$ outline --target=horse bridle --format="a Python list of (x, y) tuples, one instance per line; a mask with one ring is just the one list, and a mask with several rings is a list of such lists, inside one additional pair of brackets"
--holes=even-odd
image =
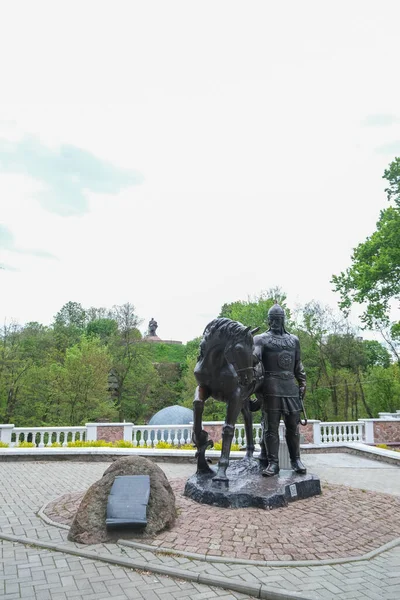
[[(253, 378), (251, 390), (249, 393), (249, 395), (253, 394), (254, 391), (256, 386), (256, 373), (254, 364), (253, 366), (252, 366), (241, 368), (240, 369), (236, 368), (236, 363), (232, 360), (231, 359), (231, 363), (234, 367), (237, 374), (244, 371), (252, 370), (253, 372)], [(242, 381), (240, 377), (239, 378), (239, 385), (242, 387), (246, 387), (250, 384), (247, 381), (243, 382)], [(250, 331), (251, 335), (253, 335), (259, 331), (260, 327), (256, 327)], [(225, 353), (225, 357), (228, 361), (228, 359)], [(231, 352), (231, 349), (228, 350)], [(247, 380), (247, 376), (245, 379)]]

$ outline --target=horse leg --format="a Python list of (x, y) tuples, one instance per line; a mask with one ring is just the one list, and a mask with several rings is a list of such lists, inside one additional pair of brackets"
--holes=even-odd
[(244, 418), (244, 422), (246, 439), (246, 458), (252, 458), (254, 451), (253, 423), (252, 413), (249, 407), (249, 397), (245, 401), (241, 410)]
[(206, 473), (213, 472), (209, 466), (205, 457), (205, 453), (206, 449), (213, 446), (213, 441), (208, 439), (208, 433), (202, 429), (202, 417), (204, 409), (204, 403), (210, 395), (208, 388), (200, 385), (196, 388), (194, 401), (193, 402), (193, 411), (194, 415), (192, 439), (197, 448), (196, 458), (197, 456), (197, 473)]
[(236, 421), (242, 406), (242, 401), (239, 388), (230, 398), (227, 402), (226, 420), (222, 432), (222, 448), (220, 460), (219, 460), (217, 473), (213, 480), (215, 482), (228, 482), (228, 479), (226, 475), (226, 471), (229, 464), (229, 458), (231, 446), (234, 435)]

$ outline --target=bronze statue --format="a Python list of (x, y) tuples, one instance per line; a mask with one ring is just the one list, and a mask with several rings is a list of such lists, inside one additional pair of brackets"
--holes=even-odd
[[(303, 400), (306, 379), (300, 356), (299, 339), (286, 331), (284, 323), (284, 310), (276, 304), (268, 313), (269, 330), (252, 338), (258, 328), (252, 331), (240, 323), (224, 318), (218, 318), (209, 323), (204, 331), (197, 363), (194, 372), (198, 384), (193, 405), (193, 441), (197, 448), (197, 472), (188, 479), (185, 486), (184, 495), (198, 502), (217, 506), (238, 508), (243, 507), (271, 508), (283, 506), (296, 499), (309, 497), (321, 493), (320, 480), (314, 475), (308, 474), (300, 459), (300, 448), (299, 423), (306, 424)], [(205, 402), (210, 396), (226, 403), (226, 415), (222, 433), (222, 449), (217, 471), (210, 467), (204, 452), (214, 444), (202, 426), (202, 418)], [(246, 437), (246, 456), (229, 464), (230, 452), (239, 411), (243, 413)], [(282, 414), (286, 427), (286, 437), (293, 473), (287, 473), (282, 477), (271, 477), (279, 474), (279, 426)], [(257, 459), (253, 458), (254, 453), (252, 411), (263, 410), (261, 452)], [(304, 411), (304, 422), (300, 418), (300, 411)], [(251, 399), (252, 394), (256, 395), (256, 400)]]
[(264, 439), (268, 463), (268, 467), (261, 473), (266, 476), (273, 476), (279, 473), (278, 451), (279, 447), (279, 422), (282, 414), (286, 428), (286, 439), (292, 467), (296, 473), (305, 474), (306, 469), (300, 459), (300, 436), (299, 432), (300, 414), (304, 410), (303, 401), (306, 389), (306, 377), (300, 356), (300, 345), (297, 336), (288, 333), (285, 328), (285, 315), (283, 309), (276, 303), (268, 312), (268, 319), (269, 329), (264, 333), (254, 337), (254, 354), (262, 364), (264, 368), (264, 379), (262, 388), (257, 397), (261, 396), (264, 425)]
[(153, 317), (152, 317), (148, 325), (148, 335), (151, 336), (156, 336), (156, 330), (158, 326), (157, 322), (155, 321)]
[(226, 472), (229, 462), (229, 456), (237, 418), (241, 410), (244, 417), (247, 445), (246, 457), (250, 458), (254, 451), (252, 417), (249, 406), (249, 398), (255, 389), (257, 384), (262, 363), (255, 369), (256, 360), (253, 354), (253, 335), (258, 329), (252, 331), (240, 323), (226, 318), (218, 318), (209, 323), (205, 329), (200, 347), (200, 352), (194, 372), (198, 384), (193, 405), (194, 409), (193, 441), (197, 448), (198, 466), (198, 473), (212, 473), (205, 456), (206, 449), (213, 446), (213, 442), (208, 439), (208, 433), (202, 429), (202, 416), (205, 402), (210, 396), (227, 404), (225, 423), (223, 427), (221, 456), (218, 465), (218, 470), (212, 481), (219, 482), (228, 482)]

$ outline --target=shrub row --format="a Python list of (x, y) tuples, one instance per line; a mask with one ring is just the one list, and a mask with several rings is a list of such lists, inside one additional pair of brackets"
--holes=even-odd
[[(102, 440), (92, 441), (78, 441), (72, 442), (68, 442), (67, 447), (73, 448), (76, 447), (83, 447), (87, 448), (94, 447), (134, 448), (133, 443), (125, 440), (119, 440), (115, 442), (107, 442)], [(156, 449), (179, 450), (194, 450), (196, 447), (191, 444), (174, 445), (160, 440), (154, 447)], [(23, 441), (16, 445), (17, 448), (34, 448), (37, 446), (32, 442)], [(214, 443), (214, 450), (222, 450), (222, 442), (218, 442)], [(233, 451), (239, 451), (241, 447), (237, 444), (232, 444), (231, 449)], [(56, 447), (63, 447), (61, 443), (55, 442), (48, 447), (58, 448)], [(5, 448), (9, 446), (8, 443), (0, 442), (0, 448)]]

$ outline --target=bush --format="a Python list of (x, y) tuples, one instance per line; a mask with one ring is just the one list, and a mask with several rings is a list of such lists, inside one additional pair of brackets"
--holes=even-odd
[(68, 442), (68, 447), (112, 447), (113, 443), (111, 442), (107, 442), (103, 440), (88, 441), (78, 440), (79, 441), (72, 442)]
[(159, 441), (154, 447), (157, 449), (173, 449), (174, 447), (173, 445), (164, 441)]
[(9, 444), (0, 441), (0, 448), (5, 448), (9, 446)]
[(51, 445), (51, 447), (62, 447), (62, 444), (59, 442), (53, 442)]
[(37, 445), (32, 442), (23, 441), (23, 442), (18, 443), (17, 448), (35, 448), (36, 446)]
[[(222, 450), (222, 441), (218, 442), (215, 442), (214, 445), (213, 449), (218, 450)], [(232, 443), (231, 447), (231, 451), (240, 451), (241, 449), (241, 447), (237, 444)]]
[(124, 440), (119, 440), (115, 442), (107, 442), (103, 440), (98, 440), (94, 441), (77, 441), (68, 443), (68, 447), (105, 447), (128, 448), (132, 448), (134, 447), (132, 442)]
[(195, 449), (193, 445), (191, 444), (174, 445), (170, 443), (164, 442), (166, 441), (159, 441), (155, 446), (156, 449), (160, 449), (185, 450), (193, 450)]
[(134, 447), (133, 442), (132, 442), (125, 440), (119, 440), (113, 443), (114, 447), (121, 448), (132, 448)]
[(400, 448), (396, 448), (390, 447), (386, 444), (377, 444), (376, 447), (377, 448), (399, 452), (400, 452)]

